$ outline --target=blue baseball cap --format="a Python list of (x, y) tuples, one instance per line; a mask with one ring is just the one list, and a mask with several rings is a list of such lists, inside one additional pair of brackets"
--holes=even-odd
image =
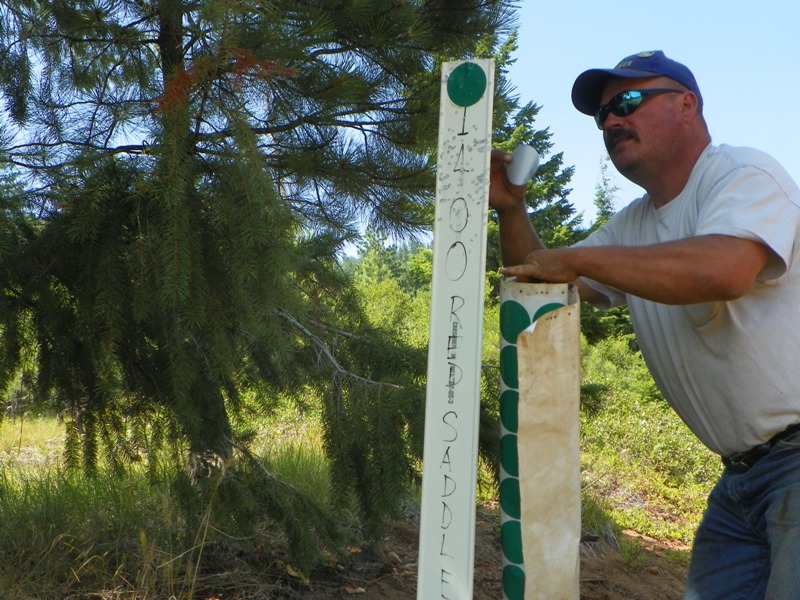
[(664, 76), (674, 80), (695, 94), (702, 106), (703, 100), (694, 76), (686, 66), (669, 58), (661, 50), (641, 52), (625, 58), (612, 69), (589, 69), (577, 77), (572, 89), (572, 100), (575, 107), (581, 112), (588, 115), (594, 115), (599, 106), (602, 92), (609, 80), (614, 77), (633, 78), (650, 78)]

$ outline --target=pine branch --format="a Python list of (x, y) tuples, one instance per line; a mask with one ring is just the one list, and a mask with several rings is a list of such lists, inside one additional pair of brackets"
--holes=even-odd
[(288, 313), (282, 309), (277, 309), (276, 313), (282, 317), (299, 330), (317, 349), (320, 354), (324, 356), (327, 361), (334, 370), (348, 379), (382, 388), (386, 387), (398, 390), (403, 390), (402, 386), (385, 382), (376, 381), (359, 376), (347, 370), (338, 362), (322, 339), (315, 335)]

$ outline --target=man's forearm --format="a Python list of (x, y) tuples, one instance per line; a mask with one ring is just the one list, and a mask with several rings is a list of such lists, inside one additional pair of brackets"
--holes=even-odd
[(639, 247), (613, 246), (577, 247), (536, 252), (529, 255), (524, 263), (501, 270), (505, 275), (539, 279), (551, 282), (572, 282), (579, 277), (587, 277), (629, 294), (666, 304), (685, 304), (734, 299), (746, 293), (765, 264), (769, 254), (767, 247), (758, 242), (720, 235), (710, 235)]
[(527, 211), (527, 207), (523, 204), (497, 211), (500, 228), (500, 243), (501, 257), (504, 265), (509, 266), (521, 264), (531, 252), (545, 248), (535, 231), (531, 223)]

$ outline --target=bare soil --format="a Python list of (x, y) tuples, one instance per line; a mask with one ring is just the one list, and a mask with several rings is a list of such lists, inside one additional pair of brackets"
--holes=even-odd
[[(631, 531), (624, 531), (621, 538), (602, 539), (588, 534), (581, 545), (580, 600), (679, 600), (682, 595), (686, 573), (684, 545), (646, 538)], [(268, 596), (254, 595), (247, 598), (278, 598), (316, 600), (350, 598), (354, 600), (416, 600), (418, 531), (414, 525), (406, 523), (394, 526), (386, 538), (383, 557), (362, 555), (356, 550), (350, 564), (320, 571), (307, 580), (286, 580), (280, 595), (274, 587)], [(502, 600), (502, 563), (499, 534), (499, 518), (495, 512), (485, 512), (478, 517), (476, 529), (474, 600)]]

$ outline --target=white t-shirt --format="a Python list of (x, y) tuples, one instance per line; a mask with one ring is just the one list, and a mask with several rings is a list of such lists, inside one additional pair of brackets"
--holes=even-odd
[(617, 213), (610, 221), (578, 246), (615, 245), (641, 246), (701, 235), (719, 234), (759, 241), (771, 248), (772, 255), (749, 292), (737, 300), (675, 306), (644, 300), (590, 280), (585, 282), (608, 298), (610, 306), (627, 303), (642, 354), (659, 388), (678, 414), (705, 445), (724, 456), (749, 449), (800, 420), (800, 222), (800, 190), (783, 168), (771, 157), (754, 149), (710, 145), (704, 150), (681, 194), (658, 210), (645, 195)]

